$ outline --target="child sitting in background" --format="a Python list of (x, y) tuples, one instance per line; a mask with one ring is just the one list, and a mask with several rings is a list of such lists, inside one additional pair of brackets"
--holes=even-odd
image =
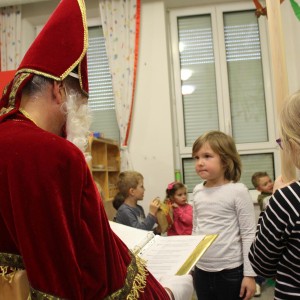
[(123, 195), (119, 192), (115, 195), (115, 196), (112, 202), (112, 204), (116, 211), (117, 210), (118, 210), (121, 205), (123, 204), (125, 199)]
[(186, 187), (183, 183), (179, 182), (174, 182), (169, 184), (166, 190), (166, 201), (170, 201), (172, 205), (173, 209), (173, 223), (167, 232), (167, 236), (178, 235), (191, 235), (192, 231), (193, 221), (193, 211), (192, 206), (187, 203), (187, 191)]
[(257, 201), (260, 207), (260, 211), (264, 211), (266, 207), (273, 192), (273, 182), (271, 178), (269, 176), (267, 172), (257, 172), (252, 175), (252, 183), (253, 185), (256, 189), (257, 190), (261, 192), (258, 196)]
[[(124, 197), (124, 201), (122, 205), (118, 208), (115, 220), (118, 223), (140, 229), (148, 230), (152, 230), (157, 221), (156, 216), (160, 203), (159, 199), (155, 199), (150, 203), (149, 212), (146, 218), (143, 207), (137, 204), (138, 201), (143, 200), (144, 194), (145, 189), (143, 185), (143, 175), (135, 171), (126, 171), (120, 173), (117, 185), (120, 194)], [(156, 227), (154, 230), (154, 233), (158, 233), (160, 229)]]
[[(255, 172), (252, 176), (251, 180), (253, 185), (260, 193), (257, 198), (257, 201), (260, 207), (261, 212), (264, 211), (268, 203), (273, 191), (273, 182), (271, 178), (269, 176), (267, 172)], [(265, 281), (265, 278), (261, 276), (257, 276), (255, 279), (256, 283), (256, 289), (255, 296), (259, 296), (261, 295), (262, 285)]]

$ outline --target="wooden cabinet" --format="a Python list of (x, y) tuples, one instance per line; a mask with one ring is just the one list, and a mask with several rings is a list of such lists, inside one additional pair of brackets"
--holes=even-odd
[(91, 153), (92, 159), (90, 165), (91, 171), (94, 179), (97, 185), (99, 186), (103, 196), (103, 201), (109, 220), (112, 220), (116, 212), (112, 205), (112, 201), (117, 192), (117, 187), (116, 185), (120, 171), (120, 152), (119, 148), (118, 143), (110, 139), (98, 138), (91, 137), (89, 141), (89, 152)]

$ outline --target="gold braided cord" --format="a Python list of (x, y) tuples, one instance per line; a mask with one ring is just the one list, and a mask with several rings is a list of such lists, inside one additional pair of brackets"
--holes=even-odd
[(33, 119), (28, 112), (21, 108), (19, 108), (19, 110), (24, 116), (30, 120), (36, 125), (37, 125), (35, 121)]
[(133, 253), (129, 252), (131, 257), (131, 261), (127, 269), (127, 274), (123, 288), (106, 297), (105, 300), (118, 300), (122, 299), (131, 300), (136, 300), (140, 298), (139, 295), (144, 292), (146, 285), (146, 278), (148, 274), (146, 267), (145, 261), (139, 257), (134, 255)]
[(16, 273), (19, 269), (6, 266), (0, 266), (0, 277), (9, 282), (10, 283), (12, 283), (14, 277)]
[[(83, 58), (87, 51), (88, 47), (88, 30), (86, 14), (86, 10), (84, 2), (82, 0), (78, 0), (78, 3), (82, 14), (82, 18), (84, 33), (84, 48), (82, 53), (79, 59), (80, 61), (81, 62)], [(81, 63), (78, 68), (79, 78), (80, 85), (82, 90), (86, 95), (88, 98), (88, 93), (83, 88), (82, 76), (81, 67)], [(71, 72), (74, 69), (71, 69), (70, 71)]]
[(15, 79), (11, 90), (9, 96), (9, 106), (15, 106), (15, 97), (18, 90), (23, 81), (30, 76), (32, 75), (27, 73), (23, 73), (18, 75), (15, 75)]
[(53, 79), (57, 81), (62, 81), (63, 79), (59, 77), (55, 76), (52, 75), (47, 73), (32, 69), (26, 68), (25, 69), (21, 69), (18, 71), (17, 71), (16, 75), (19, 74), (24, 74), (28, 73), (32, 74), (41, 75), (48, 78)]
[(43, 292), (41, 292), (30, 287), (30, 300), (67, 300), (62, 298), (61, 298), (50, 295)]
[(7, 253), (0, 252), (0, 266), (6, 266), (12, 268), (21, 269), (25, 269), (23, 261), (21, 256), (20, 255)]
[(7, 108), (6, 107), (2, 107), (0, 111), (0, 116), (4, 115), (8, 113), (15, 108), (12, 106), (11, 106)]
[[(69, 74), (75, 67), (77, 65), (81, 62), (83, 58), (87, 51), (88, 45), (88, 34), (86, 16), (86, 9), (84, 4), (82, 0), (77, 0), (79, 6), (81, 11), (83, 25), (84, 33), (84, 45), (83, 50), (79, 58), (62, 74), (61, 77), (62, 80), (69, 75)], [(80, 75), (80, 84), (82, 87), (82, 82), (81, 77)]]
[[(143, 293), (146, 286), (146, 281), (148, 273), (145, 262), (144, 260), (130, 252), (129, 253), (131, 257), (131, 261), (127, 269), (127, 274), (124, 286), (120, 289), (111, 295), (106, 297), (105, 300), (118, 300), (122, 299), (131, 300), (135, 300), (139, 299), (140, 294)], [(22, 259), (20, 255), (4, 253), (0, 253), (0, 276), (7, 280), (11, 283), (17, 271), (24, 269), (24, 265)], [(65, 300), (62, 298), (56, 297), (34, 289), (30, 286), (30, 295), (28, 299), (35, 300)]]
[(12, 283), (12, 281), (17, 271), (20, 270), (24, 269), (24, 266), (22, 258), (20, 255), (13, 254), (7, 253), (0, 253), (0, 277), (1, 277), (5, 280), (6, 280), (10, 283)]

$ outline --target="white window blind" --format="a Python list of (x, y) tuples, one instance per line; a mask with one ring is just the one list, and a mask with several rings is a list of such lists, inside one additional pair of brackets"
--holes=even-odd
[(236, 143), (251, 143), (264, 142), (268, 141), (267, 121), (262, 63), (260, 40), (258, 21), (253, 11), (248, 11), (240, 12), (236, 12), (224, 13), (224, 32), (226, 55), (228, 77), (231, 115), (232, 133)]
[(88, 66), (89, 88), (89, 106), (92, 110), (93, 122), (92, 120), (91, 130), (100, 132), (107, 138), (119, 140), (119, 132), (116, 118), (115, 109), (114, 98), (113, 94), (111, 76), (109, 68), (105, 45), (105, 40), (103, 34), (102, 27), (98, 26), (89, 27), (89, 46), (87, 54)]
[(211, 20), (210, 15), (201, 15), (203, 16), (183, 17), (178, 19), (179, 50), (181, 73), (182, 103), (183, 108), (184, 120), (185, 146), (192, 146), (193, 142), (200, 134), (212, 129), (219, 129), (217, 99), (217, 93), (215, 77), (215, 66)]

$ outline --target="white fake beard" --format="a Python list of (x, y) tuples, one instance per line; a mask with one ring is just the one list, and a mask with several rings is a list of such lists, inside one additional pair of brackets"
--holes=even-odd
[(81, 94), (72, 90), (67, 94), (66, 109), (67, 113), (66, 128), (67, 139), (79, 148), (84, 154), (87, 161), (91, 158), (89, 153), (85, 152), (88, 145), (88, 138), (90, 133), (91, 117), (90, 108), (89, 110), (88, 104), (80, 104), (82, 101)]

